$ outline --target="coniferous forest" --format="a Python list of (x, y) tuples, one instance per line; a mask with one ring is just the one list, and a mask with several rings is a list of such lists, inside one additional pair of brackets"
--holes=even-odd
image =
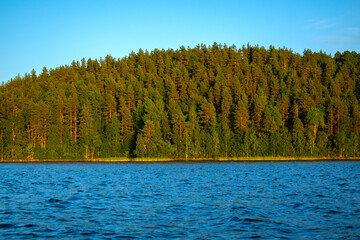
[(79, 62), (49, 70), (45, 68), (38, 74), (34, 71), (22, 77), (17, 77), (0, 86), (0, 160), (23, 159), (69, 159), (137, 157), (190, 159), (195, 158), (278, 157), (360, 157), (360, 55), (355, 52), (337, 52), (334, 56), (305, 50), (302, 55), (285, 48), (278, 49), (247, 45), (240, 48), (215, 43), (211, 46), (199, 45), (194, 48), (181, 47), (177, 49), (132, 52), (129, 56), (119, 59), (108, 56), (101, 60), (83, 59)]

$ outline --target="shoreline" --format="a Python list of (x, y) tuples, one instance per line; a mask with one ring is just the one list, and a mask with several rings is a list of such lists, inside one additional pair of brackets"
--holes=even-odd
[(217, 162), (259, 162), (264, 161), (268, 162), (275, 161), (273, 162), (290, 161), (360, 161), (360, 157), (350, 157), (346, 158), (334, 157), (243, 157), (241, 158), (204, 158), (184, 159), (162, 158), (105, 158), (83, 159), (69, 159), (47, 160), (32, 159), (30, 160), (25, 159), (7, 160), (0, 160), (0, 163), (36, 163), (47, 162), (51, 163), (62, 162), (115, 162), (113, 163), (120, 162), (210, 162), (208, 161)]

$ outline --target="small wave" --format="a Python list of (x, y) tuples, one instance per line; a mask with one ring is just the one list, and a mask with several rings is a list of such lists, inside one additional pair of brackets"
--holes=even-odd
[(13, 228), (17, 226), (15, 224), (7, 223), (2, 223), (4, 224), (0, 224), (0, 229), (4, 229)]
[(134, 236), (120, 235), (118, 236), (117, 236), (114, 238), (121, 239), (134, 239), (138, 238)]
[(282, 233), (289, 234), (293, 233), (293, 231), (285, 229), (282, 229), (280, 230)]
[(35, 227), (38, 225), (30, 224), (25, 224), (24, 227), (28, 228)]
[(230, 209), (235, 210), (239, 209), (243, 209), (246, 207), (242, 206), (234, 206)]
[(344, 212), (333, 210), (329, 210), (324, 213), (331, 214), (339, 214)]
[(72, 196), (67, 200), (71, 202), (72, 201), (76, 201), (82, 199), (78, 196)]
[(244, 218), (244, 221), (253, 222), (266, 222), (275, 223), (279, 223), (275, 221), (270, 219), (262, 218)]
[(295, 203), (293, 206), (293, 208), (297, 208), (303, 205), (302, 203)]
[(64, 200), (51, 198), (48, 200), (46, 201), (50, 203), (65, 204), (69, 204), (70, 202)]
[(88, 231), (90, 232), (82, 232), (81, 235), (85, 236), (97, 234), (99, 232), (92, 231)]
[(232, 222), (238, 222), (243, 220), (237, 217), (233, 217), (229, 220)]
[(70, 205), (70, 202), (59, 199), (50, 198), (50, 199), (46, 201), (50, 204), (46, 205), (49, 206), (59, 208), (66, 208), (69, 203)]
[(51, 203), (55, 203), (64, 202), (62, 200), (58, 199), (51, 198), (47, 201)]

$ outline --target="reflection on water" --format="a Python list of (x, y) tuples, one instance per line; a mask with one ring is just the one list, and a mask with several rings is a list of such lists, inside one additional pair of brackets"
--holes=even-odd
[(67, 239), (142, 238), (166, 239), (170, 238), (189, 239), (275, 238), (317, 239), (328, 238), (360, 239), (360, 162), (226, 162), (186, 163), (175, 162), (169, 163), (0, 163), (0, 239), (61, 238)]

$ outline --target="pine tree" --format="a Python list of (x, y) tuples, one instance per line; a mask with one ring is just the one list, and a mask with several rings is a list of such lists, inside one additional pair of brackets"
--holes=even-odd
[(234, 127), (237, 132), (244, 131), (245, 131), (248, 129), (249, 121), (248, 102), (247, 96), (244, 94), (243, 93), (241, 99), (237, 102), (234, 113)]
[(253, 109), (252, 114), (252, 119), (256, 126), (258, 131), (258, 135), (260, 138), (261, 132), (260, 133), (261, 128), (261, 125), (263, 113), (266, 107), (267, 103), (267, 99), (261, 87), (258, 90), (258, 94), (255, 96)]
[(221, 102), (221, 111), (225, 118), (226, 119), (229, 121), (230, 121), (229, 119), (232, 108), (233, 101), (232, 98), (232, 94), (230, 90), (226, 85), (223, 89), (222, 93)]
[(315, 147), (315, 145), (316, 137), (318, 132), (318, 128), (324, 126), (324, 115), (322, 111), (320, 109), (316, 108), (311, 108), (308, 112), (306, 116), (307, 121), (308, 123), (309, 129), (311, 132), (312, 141), (311, 142), (311, 153), (312, 155)]
[(88, 102), (84, 106), (83, 105), (81, 110), (80, 127), (80, 131), (81, 143), (82, 145), (85, 149), (85, 157), (86, 159), (90, 158), (92, 159), (94, 157), (96, 148), (100, 147), (101, 141), (100, 136), (94, 124), (94, 119)]

